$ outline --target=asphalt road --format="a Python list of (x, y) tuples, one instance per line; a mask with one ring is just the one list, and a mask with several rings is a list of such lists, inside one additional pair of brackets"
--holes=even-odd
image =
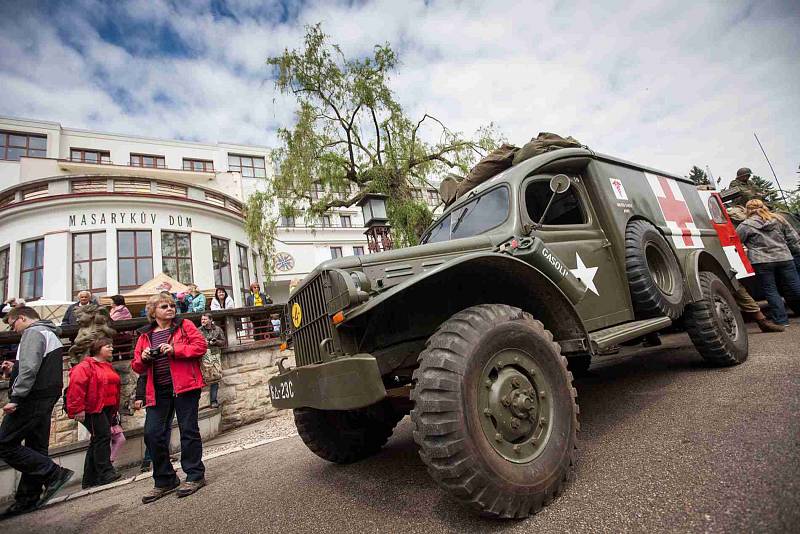
[(494, 521), (479, 519), (436, 488), (417, 455), (407, 418), (402, 422), (382, 454), (351, 466), (335, 466), (318, 459), (295, 437), (208, 461), (208, 486), (193, 496), (179, 500), (174, 495), (145, 506), (139, 500), (151, 483), (143, 481), (65, 503), (0, 523), (1, 532), (171, 533), (362, 532), (798, 532), (800, 520), (800, 322), (796, 321), (786, 333), (765, 335), (752, 330), (750, 359), (740, 367), (720, 369), (705, 367), (684, 334), (671, 335), (660, 348), (638, 350), (635, 356), (592, 371), (591, 375), (577, 380), (582, 428), (578, 462), (573, 479), (562, 496), (538, 515), (523, 521)]

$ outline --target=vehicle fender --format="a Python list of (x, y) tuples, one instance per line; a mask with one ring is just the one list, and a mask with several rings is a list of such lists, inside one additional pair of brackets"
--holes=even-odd
[(692, 301), (700, 300), (702, 296), (699, 273), (705, 271), (714, 272), (733, 292), (734, 288), (731, 279), (733, 273), (726, 270), (712, 254), (704, 250), (691, 250), (685, 257), (682, 265), (686, 281)]
[(376, 296), (345, 314), (344, 326), (369, 317), (369, 322), (385, 321), (388, 325), (409, 322), (409, 317), (423, 316), (436, 323), (430, 326), (430, 332), (415, 332), (420, 336), (427, 336), (454, 313), (473, 305), (488, 303), (500, 303), (516, 306), (530, 313), (552, 332), (556, 340), (588, 339), (588, 333), (572, 303), (560, 288), (540, 270), (508, 254), (496, 252), (481, 251), (459, 257), (430, 270), (418, 274)]

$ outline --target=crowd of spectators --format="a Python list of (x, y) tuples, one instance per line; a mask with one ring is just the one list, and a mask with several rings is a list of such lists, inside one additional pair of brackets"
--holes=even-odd
[[(122, 476), (113, 465), (116, 447), (124, 441), (120, 423), (121, 379), (112, 364), (117, 338), (101, 337), (92, 344), (88, 354), (70, 369), (68, 387), (62, 391), (63, 346), (60, 340), (61, 329), (51, 321), (44, 319), (22, 299), (11, 298), (0, 307), (0, 318), (9, 329), (22, 334), (19, 344), (9, 349), (9, 358), (1, 363), (0, 372), (10, 383), (10, 400), (3, 408), (5, 415), (0, 426), (0, 459), (22, 473), (13, 503), (0, 517), (7, 517), (35, 510), (48, 501), (75, 473), (54, 463), (48, 454), (51, 413), (59, 397), (63, 398), (65, 412), (91, 434), (84, 464), (82, 487), (87, 488), (109, 484)], [(137, 330), (131, 368), (139, 375), (133, 406), (135, 410), (145, 408), (145, 436), (146, 452), (141, 471), (149, 470), (152, 463), (154, 488), (141, 498), (143, 503), (153, 502), (174, 491), (180, 497), (191, 495), (206, 484), (198, 419), (200, 393), (203, 387), (210, 386), (210, 407), (219, 408), (217, 395), (221, 371), (220, 351), (226, 344), (226, 335), (207, 312), (202, 314), (199, 327), (178, 314), (206, 312), (208, 302), (195, 284), (189, 284), (186, 292), (174, 294), (165, 290), (149, 298), (143, 311), (149, 323)], [(177, 415), (181, 447), (180, 462), (187, 479), (181, 481), (173, 470), (169, 447), (172, 422)], [(76, 325), (81, 307), (99, 303), (89, 291), (81, 291), (65, 313), (61, 325)], [(112, 322), (134, 318), (122, 295), (113, 295), (108, 311)], [(253, 283), (245, 300), (245, 306), (268, 306), (273, 300), (261, 291), (258, 283)], [(210, 304), (211, 310), (231, 309), (236, 305), (224, 288), (218, 287)], [(280, 332), (280, 315), (272, 314), (265, 323), (275, 336)], [(120, 334), (127, 344), (134, 340), (130, 334)]]

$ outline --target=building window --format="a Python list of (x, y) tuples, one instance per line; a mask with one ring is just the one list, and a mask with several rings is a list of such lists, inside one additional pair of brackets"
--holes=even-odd
[(415, 200), (423, 201), (423, 194), (422, 190), (418, 189), (413, 189), (412, 191), (412, 195)]
[(157, 168), (166, 168), (165, 163), (165, 157), (157, 155), (135, 154), (130, 155), (130, 166)]
[(248, 248), (245, 246), (237, 243), (238, 263), (238, 271), (242, 296), (242, 303), (244, 303), (247, 295), (249, 294), (250, 278), (248, 260)]
[(6, 247), (0, 251), (0, 302), (5, 302), (8, 298), (9, 263), (10, 247)]
[(263, 157), (229, 154), (228, 157), (229, 172), (240, 172), (243, 177), (266, 177), (265, 168), (265, 162)]
[(353, 249), (353, 254), (356, 256), (363, 256), (364, 254), (364, 247), (362, 246), (354, 246)]
[(109, 164), (111, 163), (109, 151), (89, 150), (72, 148), (70, 158), (71, 161), (94, 163)]
[(87, 233), (73, 234), (72, 245), (72, 270), (73, 276), (72, 293), (75, 297), (79, 291), (87, 290), (99, 294), (104, 294), (107, 288), (106, 265), (106, 232)]
[(340, 258), (343, 256), (342, 247), (330, 247), (331, 255), (332, 259)]
[(429, 189), (428, 191), (427, 189), (427, 198), (426, 200), (429, 205), (435, 206), (439, 204), (440, 202), (439, 196), (437, 191), (433, 189)]
[(229, 249), (229, 241), (221, 238), (211, 237), (212, 251), (212, 258), (214, 274), (215, 286), (224, 288), (232, 292), (232, 284), (230, 260)]
[(21, 250), (20, 289), (20, 297), (26, 300), (34, 300), (42, 297), (43, 293), (43, 266), (44, 238), (21, 243)]
[(351, 216), (349, 215), (340, 215), (341, 227), (346, 228), (348, 228), (352, 227), (352, 223)]
[(296, 225), (296, 219), (294, 215), (289, 215), (291, 216), (281, 216), (280, 219), (280, 226), (285, 227), (295, 227)]
[(329, 215), (322, 215), (321, 221), (322, 223), (322, 227), (330, 227), (332, 226), (331, 221), (331, 216)]
[(214, 172), (213, 162), (209, 160), (205, 160), (191, 159), (183, 158), (183, 170), (188, 170), (202, 172)]
[(134, 289), (153, 278), (152, 243), (151, 231), (117, 231), (119, 289)]
[(192, 262), (191, 253), (191, 237), (190, 233), (162, 231), (161, 235), (162, 251), (162, 264), (163, 272), (167, 275), (183, 284), (188, 284), (193, 282)]
[(22, 156), (35, 157), (46, 157), (46, 151), (47, 137), (43, 135), (38, 135), (19, 132), (0, 132), (0, 160), (18, 161)]
[(319, 183), (313, 183), (310, 191), (310, 195), (313, 199), (317, 200), (323, 197), (325, 193), (323, 185)]

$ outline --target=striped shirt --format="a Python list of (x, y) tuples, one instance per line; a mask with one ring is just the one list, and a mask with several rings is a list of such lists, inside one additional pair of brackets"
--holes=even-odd
[[(154, 361), (154, 374), (155, 384), (159, 389), (172, 386), (172, 381), (169, 363), (169, 358), (167, 354), (159, 354)], [(170, 329), (158, 331), (152, 331), (150, 334), (150, 343), (154, 350), (163, 343), (168, 343), (170, 336)]]

